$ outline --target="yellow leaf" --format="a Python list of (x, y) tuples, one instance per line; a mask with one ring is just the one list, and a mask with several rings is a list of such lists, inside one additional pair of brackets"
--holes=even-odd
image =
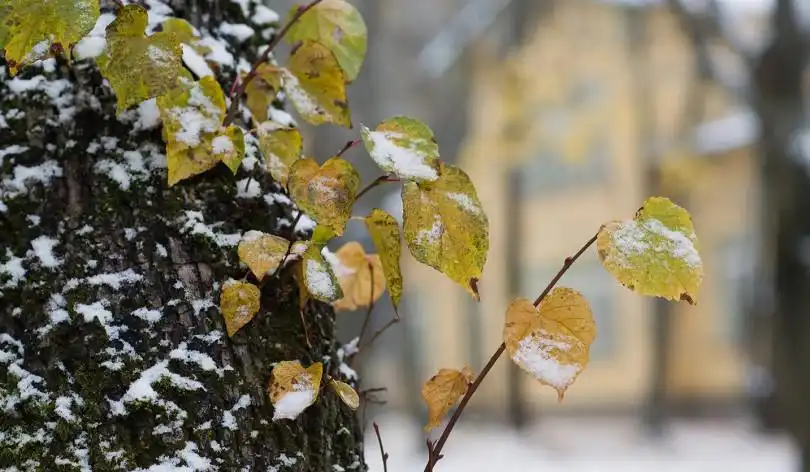
[(295, 203), (320, 225), (330, 229), (335, 235), (339, 236), (343, 234), (346, 223), (350, 217), (354, 199), (360, 185), (360, 177), (356, 170), (348, 161), (337, 157), (327, 160), (320, 168), (314, 160), (308, 158), (296, 160), (291, 167), (288, 183), (290, 194)]
[(359, 406), (359, 395), (351, 386), (341, 381), (333, 380), (330, 383), (331, 388), (336, 392), (343, 403), (353, 410), (356, 410)]
[(212, 151), (213, 155), (226, 165), (235, 176), (244, 157), (245, 151), (245, 146), (244, 133), (240, 127), (234, 125), (230, 125), (226, 128), (220, 128), (217, 135), (212, 139)]
[[(262, 64), (256, 69), (256, 73), (254, 77), (248, 84), (245, 90), (246, 98), (245, 102), (253, 117), (255, 123), (265, 122), (268, 118), (268, 110), (277, 96), (282, 87), (282, 69), (269, 64)], [(245, 73), (241, 80), (245, 80)]]
[(666, 198), (653, 196), (646, 201), (633, 220), (611, 222), (603, 226), (597, 238), (597, 249), (603, 265), (620, 283), (642, 295), (656, 296), (672, 300), (684, 300), (691, 304), (696, 304), (697, 292), (703, 277), (703, 266), (698, 250), (698, 242), (689, 213)]
[(282, 185), (286, 187), (291, 165), (301, 157), (303, 146), (303, 139), (298, 129), (280, 128), (265, 125), (275, 125), (271, 122), (265, 122), (258, 128), (259, 146), (266, 162), (266, 166), (272, 177)]
[(283, 238), (277, 236), (256, 231), (249, 231), (243, 235), (238, 247), (238, 253), (240, 260), (246, 264), (258, 279), (260, 281), (269, 273), (276, 271), (287, 253), (290, 242)]
[(274, 366), (272, 373), (272, 378), (268, 387), (268, 393), (274, 408), (273, 420), (288, 419), (295, 419), (307, 408), (314, 403), (317, 398), (323, 373), (323, 367), (320, 362), (316, 362), (306, 369), (297, 361), (281, 361)]
[(429, 379), (422, 387), (422, 397), (428, 408), (428, 421), (425, 427), (426, 432), (440, 425), (443, 418), (454, 404), (466, 393), (469, 386), (474, 380), (474, 373), (466, 367), (460, 371), (455, 369), (440, 369), (438, 373)]
[(365, 254), (362, 245), (353, 241), (345, 244), (335, 253), (329, 261), (337, 277), (344, 297), (332, 304), (337, 311), (347, 311), (354, 310), (360, 307), (367, 307), (381, 296), (385, 289), (385, 278), (383, 269), (379, 256)]
[(180, 18), (170, 18), (161, 24), (161, 30), (164, 32), (174, 34), (179, 42), (190, 47), (200, 55), (205, 56), (211, 52), (211, 48), (200, 43), (200, 35), (188, 21)]
[(423, 182), (432, 182), (439, 178), (440, 163), (438, 145), (430, 128), (419, 120), (407, 117), (395, 117), (384, 121), (373, 131), (361, 125), (361, 135), (367, 150), (375, 162), (386, 172), (393, 173), (402, 179)]
[(416, 260), (436, 269), (464, 287), (477, 299), (478, 295), (476, 286), (485, 264), (489, 245), (488, 221), (469, 177), (460, 168), (442, 163), (440, 177), (436, 182), (422, 185), (415, 182), (405, 182), (402, 189), (404, 234), (411, 254)]
[(96, 60), (104, 78), (108, 80), (117, 97), (119, 114), (131, 106), (169, 91), (176, 85), (179, 73), (182, 67), (182, 49), (179, 41), (174, 33), (159, 32), (147, 37), (145, 33), (147, 24), (147, 12), (143, 7), (136, 5), (127, 5), (120, 10), (115, 20), (107, 26), (106, 34), (107, 44), (105, 52)]
[(0, 46), (5, 52), (5, 58), (12, 76), (23, 66), (51, 57), (55, 50), (67, 51), (93, 28), (99, 15), (100, 8), (99, 0), (51, 0), (47, 1), (13, 0), (3, 0), (0, 4)]
[(330, 264), (325, 261), (321, 252), (323, 247), (319, 245), (312, 245), (303, 253), (303, 274), (305, 284), (310, 295), (316, 299), (327, 303), (336, 301), (343, 296), (339, 283)]
[[(345, 0), (324, 0), (299, 18), (289, 30), (286, 39), (291, 43), (308, 40), (319, 41), (332, 51), (350, 83), (355, 80), (361, 68), (367, 49), (367, 29), (363, 19), (358, 10)], [(294, 15), (298, 8), (294, 6), (289, 15)]]
[(288, 63), (288, 69), (283, 71), (283, 86), (287, 96), (297, 111), (310, 124), (316, 125), (331, 123), (351, 128), (351, 119), (346, 94), (346, 78), (332, 52), (320, 43), (306, 41), (293, 51)]
[(251, 320), (260, 309), (260, 290), (254, 285), (244, 282), (239, 282), (231, 280), (223, 285), (220, 301), (220, 307), (226, 326), (227, 331), (229, 336), (233, 336), (237, 331)]
[(561, 400), (567, 389), (575, 380), (588, 363), (589, 349), (596, 336), (596, 327), (588, 303), (580, 293), (568, 288), (555, 288), (545, 298), (537, 309), (529, 300), (521, 298), (514, 300), (508, 308), (503, 332), (504, 343), (511, 359), (521, 368), (531, 374), (542, 383), (556, 389)]
[(375, 208), (365, 220), (368, 231), (379, 255), (386, 284), (390, 293), (395, 310), (399, 303), (403, 288), (403, 281), (400, 267), (401, 245), (401, 238), (399, 225), (394, 217), (382, 210)]
[(306, 280), (304, 272), (304, 263), (299, 263), (295, 265), (295, 269), (293, 273), (295, 278), (299, 293), (299, 309), (304, 310), (308, 301), (310, 300), (310, 294), (306, 284)]

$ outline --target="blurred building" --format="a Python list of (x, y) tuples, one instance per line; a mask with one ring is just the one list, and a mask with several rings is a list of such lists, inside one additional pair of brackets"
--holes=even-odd
[[(417, 378), (426, 379), (440, 367), (470, 366), (479, 371), (501, 341), (504, 311), (512, 296), (536, 297), (565, 260), (609, 220), (631, 218), (644, 199), (653, 194), (669, 196), (692, 212), (706, 274), (696, 307), (673, 304), (668, 331), (665, 380), (668, 402), (672, 409), (735, 404), (745, 396), (753, 374), (746, 354), (757, 336), (746, 329), (746, 308), (752, 277), (757, 178), (753, 156), (758, 127), (754, 117), (719, 88), (701, 80), (694, 51), (675, 14), (662, 2), (567, 0), (492, 2), (504, 6), (457, 55), (470, 80), (467, 119), (467, 137), (462, 143), (457, 163), (471, 175), (490, 220), (491, 248), (481, 284), (482, 303), (476, 304), (461, 288), (405, 256), (407, 351)], [(525, 400), (528, 411), (636, 411), (647, 401), (657, 360), (653, 333), (654, 303), (623, 288), (602, 268), (594, 250), (588, 251), (559, 283), (579, 290), (589, 299), (598, 325), (598, 337), (591, 350), (591, 363), (559, 405), (554, 391), (524, 376), (510, 382), (508, 359), (501, 359), (472, 402), (474, 411), (501, 416), (515, 395)], [(399, 370), (392, 370), (379, 379), (387, 385), (396, 384)], [(394, 391), (388, 399), (403, 406), (407, 397)]]

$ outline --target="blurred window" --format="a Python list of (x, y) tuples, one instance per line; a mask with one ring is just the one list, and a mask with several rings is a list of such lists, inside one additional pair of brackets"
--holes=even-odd
[[(615, 353), (619, 340), (616, 339), (616, 294), (617, 284), (604, 269), (599, 261), (594, 259), (581, 259), (575, 263), (556, 285), (572, 288), (582, 293), (589, 303), (597, 326), (597, 336), (590, 350), (590, 358), (594, 361), (610, 359)], [(523, 296), (534, 299), (558, 271), (561, 264), (556, 263), (551, 265), (524, 269), (523, 279), (521, 284)]]
[(724, 241), (717, 249), (719, 284), (718, 296), (720, 300), (719, 327), (720, 335), (729, 342), (737, 344), (742, 343), (745, 332), (746, 312), (750, 306), (753, 284), (755, 252), (751, 238), (745, 235), (736, 235)]

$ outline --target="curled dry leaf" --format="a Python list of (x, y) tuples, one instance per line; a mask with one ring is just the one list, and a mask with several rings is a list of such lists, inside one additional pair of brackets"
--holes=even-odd
[(455, 369), (441, 369), (422, 386), (422, 397), (428, 408), (428, 421), (424, 429), (428, 431), (440, 425), (443, 418), (454, 404), (466, 393), (469, 386), (474, 380), (474, 374), (467, 366), (460, 371)]
[(689, 212), (664, 197), (651, 197), (646, 201), (633, 220), (610, 222), (600, 230), (596, 243), (599, 256), (605, 269), (624, 285), (639, 294), (660, 297), (672, 300), (684, 300), (691, 304), (696, 304), (698, 290), (703, 277), (703, 266), (698, 250), (698, 243)]
[(260, 309), (260, 290), (256, 286), (249, 283), (230, 280), (223, 285), (220, 301), (220, 310), (223, 316), (229, 336), (233, 336), (237, 331), (251, 320)]
[(339, 158), (331, 158), (320, 167), (314, 159), (306, 158), (295, 161), (290, 170), (288, 185), (291, 196), (297, 205), (316, 221), (318, 225), (329, 229), (335, 237), (343, 234), (346, 223), (350, 217), (355, 197), (360, 185), (360, 177), (354, 167), (346, 160)]
[(266, 163), (266, 166), (272, 177), (282, 185), (286, 187), (291, 165), (301, 157), (303, 148), (303, 139), (298, 129), (294, 128), (279, 128), (274, 122), (265, 122), (258, 128), (259, 146)]
[(263, 279), (265, 275), (276, 271), (287, 253), (288, 248), (291, 243), (285, 239), (277, 236), (256, 231), (248, 231), (243, 236), (238, 247), (238, 254), (241, 261), (248, 265), (250, 269), (259, 281)]
[(364, 252), (362, 245), (353, 241), (345, 244), (335, 253), (330, 255), (328, 260), (337, 278), (344, 296), (333, 303), (335, 309), (341, 311), (349, 311), (368, 306), (379, 298), (385, 290), (386, 282), (382, 265), (378, 255), (369, 255)]
[(596, 335), (596, 328), (589, 305), (583, 296), (576, 291), (568, 288), (555, 288), (545, 298), (537, 309), (529, 300), (521, 298), (514, 300), (507, 309), (503, 337), (507, 351), (514, 362), (541, 382), (554, 388), (561, 399), (567, 389), (587, 365), (589, 358), (589, 349)]
[(351, 386), (341, 381), (333, 380), (330, 381), (330, 387), (336, 392), (343, 403), (353, 410), (356, 410), (359, 406), (359, 395)]
[(307, 408), (314, 403), (317, 398), (323, 373), (323, 367), (320, 362), (316, 362), (306, 369), (297, 361), (281, 361), (274, 366), (270, 383), (268, 387), (268, 393), (274, 408), (273, 420), (288, 419), (295, 419)]
[(478, 300), (478, 293), (476, 287), (486, 261), (489, 245), (488, 220), (469, 177), (460, 168), (442, 163), (440, 176), (437, 181), (424, 184), (405, 182), (402, 188), (404, 236), (411, 254), (418, 261), (436, 269), (464, 287)]
[(399, 225), (394, 217), (382, 210), (375, 208), (365, 220), (368, 231), (378, 252), (387, 286), (395, 309), (397, 308), (403, 289), (403, 282), (400, 265), (401, 249), (401, 237)]

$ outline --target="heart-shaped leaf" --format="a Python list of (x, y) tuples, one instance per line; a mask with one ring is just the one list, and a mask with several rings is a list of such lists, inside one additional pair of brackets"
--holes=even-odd
[(360, 177), (356, 170), (348, 161), (337, 157), (327, 160), (321, 167), (312, 159), (307, 158), (298, 160), (291, 166), (288, 184), (290, 194), (296, 204), (321, 226), (330, 229), (335, 235), (339, 236), (343, 234), (346, 223), (350, 217), (355, 197), (360, 185)]

